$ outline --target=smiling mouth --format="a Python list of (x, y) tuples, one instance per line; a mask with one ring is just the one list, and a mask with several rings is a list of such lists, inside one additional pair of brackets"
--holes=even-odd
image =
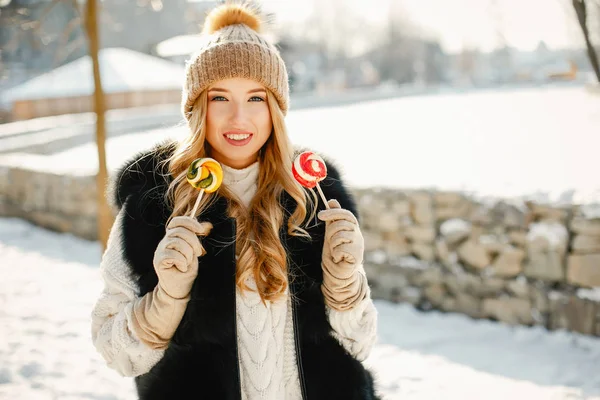
[(248, 133), (244, 134), (225, 134), (224, 136), (228, 139), (238, 141), (242, 141), (247, 139), (252, 135)]
[(244, 146), (251, 142), (252, 138), (253, 138), (253, 134), (249, 132), (228, 132), (223, 134), (224, 139), (225, 138), (226, 142), (233, 146)]

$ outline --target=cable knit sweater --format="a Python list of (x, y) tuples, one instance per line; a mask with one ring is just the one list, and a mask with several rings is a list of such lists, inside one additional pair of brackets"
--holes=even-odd
[[(237, 292), (236, 298), (238, 347), (242, 396), (244, 400), (275, 399), (297, 400), (302, 398), (300, 388), (294, 342), (294, 330), (290, 297), (263, 305), (257, 292)], [(129, 276), (122, 253), (120, 231), (113, 228), (100, 268), (105, 287), (92, 312), (92, 336), (95, 346), (105, 359), (108, 365), (124, 376), (135, 376), (147, 373), (162, 357), (165, 351), (151, 349), (138, 339), (131, 328), (132, 305), (136, 297), (136, 284)], [(377, 313), (368, 292), (367, 297), (352, 310), (344, 311), (326, 310), (336, 338), (358, 360), (365, 360), (376, 340)], [(258, 162), (240, 171), (224, 165), (224, 184), (237, 195), (247, 207), (256, 192), (258, 172)], [(251, 277), (247, 284), (251, 287), (257, 286)], [(120, 226), (118, 219), (114, 226)]]

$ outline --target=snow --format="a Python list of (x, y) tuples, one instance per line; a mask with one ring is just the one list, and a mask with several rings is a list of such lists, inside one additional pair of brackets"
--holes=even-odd
[(156, 52), (160, 57), (189, 56), (200, 48), (202, 48), (203, 42), (203, 36), (198, 34), (190, 34), (188, 35), (181, 35), (170, 38), (158, 43), (156, 46)]
[(600, 219), (600, 204), (596, 203), (597, 204), (587, 204), (583, 205), (580, 207), (580, 211), (584, 218), (591, 219)]
[[(376, 301), (379, 317), (379, 341), (366, 363), (373, 371), (385, 399), (458, 399), (462, 400), (477, 399), (600, 399), (600, 376), (597, 372), (600, 359), (600, 339), (562, 331), (548, 332), (541, 328), (512, 327), (488, 321), (476, 321), (460, 315), (434, 312), (422, 313), (407, 305), (396, 305), (383, 301)], [(135, 398), (132, 379), (122, 377), (108, 367), (93, 347), (90, 337), (90, 312), (102, 286), (98, 269), (101, 252), (98, 243), (44, 230), (17, 219), (1, 218), (0, 223), (0, 314), (0, 372), (0, 397), (13, 400), (46, 399), (76, 400), (89, 399), (122, 400)]]
[[(150, 90), (162, 90), (167, 89), (180, 90), (184, 73), (184, 67), (172, 62), (123, 48), (109, 48), (100, 50), (99, 59), (102, 77), (102, 83), (105, 93), (111, 93)], [(3, 102), (13, 102), (17, 100), (92, 95), (94, 86), (92, 73), (92, 64), (90, 56), (87, 55), (30, 80), (7, 91), (3, 97)]]
[(417, 270), (422, 270), (426, 269), (430, 266), (429, 262), (419, 259), (413, 256), (397, 256), (399, 257), (394, 257), (392, 261), (395, 266), (402, 268)]
[(377, 264), (382, 264), (386, 261), (388, 257), (386, 252), (381, 250), (377, 250), (379, 251), (374, 251), (369, 253), (368, 256), (370, 262)]
[(577, 295), (579, 298), (586, 299), (591, 301), (600, 303), (600, 287), (596, 287), (596, 288), (587, 289), (581, 288), (577, 290)]
[(558, 249), (565, 245), (568, 239), (568, 233), (567, 229), (563, 224), (556, 222), (541, 222), (539, 223), (531, 223), (529, 226), (529, 230), (527, 234), (527, 241), (532, 242), (539, 238), (546, 240), (553, 249)]
[[(430, 95), (398, 98), (345, 106), (292, 111), (287, 119), (293, 141), (313, 148), (336, 159), (351, 183), (359, 187), (381, 186), (407, 188), (433, 188), (462, 191), (476, 195), (508, 198), (529, 195), (550, 203), (567, 198), (573, 202), (600, 202), (600, 187), (594, 173), (600, 169), (600, 159), (595, 152), (600, 146), (600, 110), (598, 98), (579, 87), (545, 88)], [(368, 166), (356, 155), (369, 155)], [(292, 98), (291, 111), (295, 107)]]
[(443, 222), (440, 226), (440, 230), (441, 234), (445, 237), (452, 236), (455, 234), (466, 234), (470, 233), (472, 228), (470, 222), (458, 218), (454, 218)]

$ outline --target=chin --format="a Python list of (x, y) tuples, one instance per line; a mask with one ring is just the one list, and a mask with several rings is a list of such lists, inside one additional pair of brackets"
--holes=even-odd
[(245, 149), (239, 149), (233, 148), (235, 149), (227, 149), (229, 150), (224, 153), (230, 156), (230, 158), (246, 158), (254, 156), (258, 154), (258, 148), (257, 150)]
[(258, 158), (258, 150), (254, 151), (252, 150), (230, 149), (226, 149), (228, 150), (221, 153), (221, 154), (232, 163), (245, 162), (250, 159), (255, 160)]

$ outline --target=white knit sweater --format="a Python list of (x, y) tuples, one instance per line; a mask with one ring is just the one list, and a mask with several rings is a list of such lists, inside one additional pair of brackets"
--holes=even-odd
[[(238, 292), (236, 296), (238, 347), (242, 396), (244, 400), (273, 399), (297, 400), (302, 399), (298, 375), (294, 342), (294, 332), (290, 296), (278, 302), (268, 302), (265, 307), (256, 292)], [(135, 282), (128, 275), (128, 270), (121, 246), (120, 229), (113, 229), (100, 268), (105, 286), (92, 312), (92, 337), (95, 346), (105, 359), (108, 365), (124, 376), (136, 376), (146, 373), (162, 358), (164, 351), (151, 349), (138, 339), (131, 328), (132, 307), (136, 296)], [(368, 294), (365, 299), (352, 310), (341, 312), (328, 308), (327, 312), (334, 336), (353, 356), (362, 361), (367, 358), (376, 339), (377, 312)], [(255, 193), (258, 173), (258, 162), (247, 168), (237, 170), (224, 166), (224, 184), (236, 194), (245, 205), (249, 204)], [(120, 227), (121, 212), (117, 217), (114, 226)], [(247, 283), (251, 287), (257, 287), (251, 278)]]

